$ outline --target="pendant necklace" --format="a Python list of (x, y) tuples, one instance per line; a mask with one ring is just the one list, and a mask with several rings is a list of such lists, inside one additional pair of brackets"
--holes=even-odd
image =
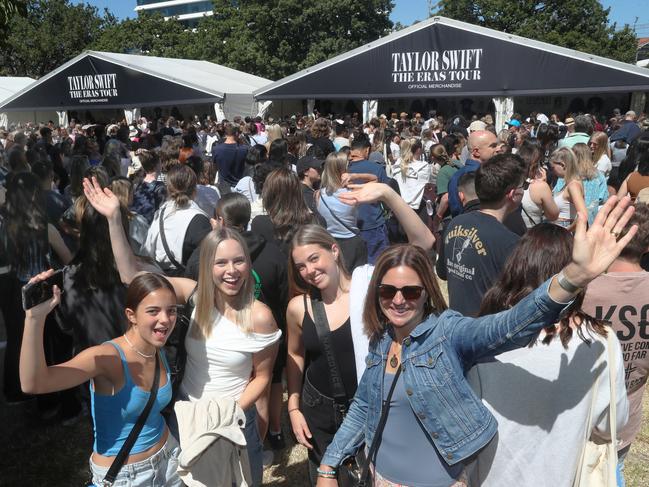
[(396, 353), (391, 356), (389, 363), (392, 368), (397, 368), (399, 361), (397, 357)]
[(133, 350), (142, 357), (148, 359), (152, 358), (155, 356), (155, 352), (152, 354), (148, 355), (144, 353), (139, 350), (133, 345), (125, 333), (124, 337), (131, 349)]

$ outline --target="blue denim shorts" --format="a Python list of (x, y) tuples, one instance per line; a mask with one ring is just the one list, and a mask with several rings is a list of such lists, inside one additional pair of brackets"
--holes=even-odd
[[(123, 466), (112, 485), (116, 487), (179, 487), (183, 485), (177, 471), (180, 449), (176, 439), (170, 433), (165, 445), (153, 455), (145, 460)], [(92, 475), (92, 481), (93, 485), (101, 487), (109, 468), (95, 465), (90, 458), (89, 462)]]

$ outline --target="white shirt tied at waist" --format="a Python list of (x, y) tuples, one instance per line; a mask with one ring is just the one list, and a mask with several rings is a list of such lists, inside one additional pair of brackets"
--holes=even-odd
[(233, 398), (221, 398), (210, 397), (197, 401), (178, 401), (174, 407), (178, 422), (181, 452), (178, 461), (178, 472), (183, 482), (189, 487), (233, 487), (246, 487), (252, 484), (249, 461), (246, 451), (246, 442), (243, 429), (246, 423), (245, 413)]

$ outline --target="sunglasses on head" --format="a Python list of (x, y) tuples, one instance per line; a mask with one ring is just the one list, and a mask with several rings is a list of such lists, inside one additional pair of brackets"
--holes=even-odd
[(419, 299), (425, 289), (421, 286), (405, 286), (400, 288), (387, 284), (380, 284), (378, 289), (380, 298), (383, 299), (393, 299), (397, 292), (401, 292), (402, 295), (405, 300), (415, 300)]

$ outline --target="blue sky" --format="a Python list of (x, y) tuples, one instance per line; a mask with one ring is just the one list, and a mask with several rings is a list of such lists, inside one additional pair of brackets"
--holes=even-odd
[[(647, 0), (602, 0), (603, 6), (611, 7), (610, 20), (621, 26), (625, 24), (633, 25), (636, 15), (638, 18), (637, 23), (638, 27), (637, 32), (640, 37), (649, 37), (649, 6)], [(391, 18), (394, 22), (398, 21), (405, 25), (409, 25), (416, 20), (424, 20), (427, 16), (427, 0), (396, 0)], [(94, 5), (100, 9), (107, 8), (119, 18), (131, 17), (135, 16), (134, 9), (136, 4), (135, 0), (86, 0), (86, 2)], [(80, 3), (81, 0), (73, 0), (74, 3)]]

